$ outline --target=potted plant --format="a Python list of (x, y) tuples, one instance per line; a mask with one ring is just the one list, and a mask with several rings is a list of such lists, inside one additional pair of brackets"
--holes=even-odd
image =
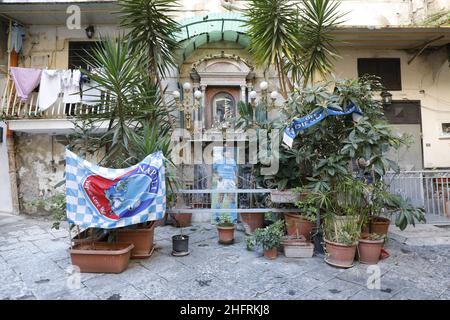
[(185, 256), (189, 254), (189, 236), (187, 235), (183, 235), (182, 228), (180, 234), (172, 236), (172, 247), (173, 245), (172, 255), (177, 256)]
[(183, 209), (187, 209), (185, 208), (192, 209), (186, 205), (186, 202), (183, 194), (177, 194), (175, 198), (175, 203), (174, 208), (176, 212), (171, 213), (170, 215), (172, 219), (173, 225), (174, 226), (178, 228), (182, 228), (187, 227), (191, 225), (192, 213), (184, 212), (183, 213)]
[(264, 226), (264, 222), (265, 214), (264, 212), (254, 212), (250, 213), (240, 213), (240, 218), (243, 224), (245, 232), (248, 235), (253, 234), (253, 233), (256, 229), (261, 228)]
[[(109, 232), (106, 230), (98, 228), (89, 228), (82, 230), (81, 231), (77, 225), (77, 231), (76, 235), (72, 237), (71, 241), (75, 244), (89, 243), (96, 242), (105, 242), (108, 240)], [(75, 225), (71, 225), (70, 228), (72, 229)]]
[(385, 241), (385, 235), (381, 235), (374, 233), (369, 234), (364, 234), (359, 238), (358, 243), (358, 253), (360, 262), (366, 264), (377, 264), (380, 259), (381, 252)]
[(307, 241), (311, 241), (311, 235), (314, 227), (317, 221), (318, 212), (319, 208), (315, 198), (312, 193), (295, 203), (296, 207), (301, 211), (298, 213), (285, 213), (284, 217), (286, 225), (287, 235), (299, 237), (300, 235), (305, 237)]
[(151, 256), (154, 250), (154, 237), (155, 221), (149, 221), (147, 222), (141, 223), (127, 227), (117, 229), (117, 242), (128, 243), (132, 243), (134, 247), (131, 253), (131, 259), (138, 259), (147, 258)]
[(171, 216), (173, 221), (173, 225), (178, 228), (182, 228), (186, 227), (191, 226), (192, 213), (182, 212), (184, 213), (178, 212), (180, 213), (171, 213)]
[(324, 228), (326, 257), (324, 261), (333, 266), (343, 268), (348, 268), (352, 267), (356, 252), (356, 250), (361, 231), (361, 223), (350, 220), (345, 225), (337, 225), (336, 221), (331, 216), (327, 216), (325, 219)]
[(234, 241), (235, 224), (233, 222), (229, 214), (223, 213), (217, 218), (217, 227), (219, 239), (219, 243), (224, 244), (232, 244)]
[(257, 246), (262, 247), (264, 253), (264, 257), (270, 260), (275, 259), (278, 254), (278, 248), (284, 235), (284, 224), (282, 220), (279, 220), (266, 227), (255, 230), (254, 234), (248, 238), (247, 243), (247, 248), (251, 249)]
[(114, 242), (116, 243), (104, 242), (91, 242), (89, 243), (78, 243), (71, 247), (70, 252), (72, 264), (79, 267), (81, 272), (94, 273), (120, 273), (127, 268), (131, 254), (134, 245), (129, 243), (122, 243)]
[(412, 224), (414, 226), (416, 222), (425, 222), (425, 213), (423, 208), (416, 207), (400, 196), (392, 193), (388, 191), (388, 184), (383, 181), (378, 181), (371, 186), (370, 216), (365, 231), (368, 233), (373, 233), (386, 236), (391, 222), (390, 217), (395, 216), (395, 224), (400, 230), (404, 230), (408, 224)]

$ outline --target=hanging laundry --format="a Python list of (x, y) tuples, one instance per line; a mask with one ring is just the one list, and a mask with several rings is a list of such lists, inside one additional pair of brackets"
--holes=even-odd
[(93, 106), (101, 103), (101, 98), (102, 92), (98, 83), (89, 78), (87, 75), (83, 74), (82, 77), (82, 103), (84, 104)]
[(62, 79), (63, 91), (63, 102), (72, 104), (81, 102), (80, 89), (80, 85), (79, 87), (81, 72), (78, 70), (64, 70), (61, 75)]
[(50, 107), (54, 103), (55, 103), (58, 98), (59, 94), (61, 91), (61, 75), (60, 71), (56, 70), (43, 70), (41, 76), (40, 87), (38, 101), (38, 106), (41, 111), (43, 111)]
[(11, 73), (15, 86), (17, 94), (21, 99), (22, 101), (26, 101), (29, 97), (32, 91), (39, 85), (41, 77), (41, 69), (26, 68), (16, 67), (11, 67), (10, 69)]
[(23, 38), (25, 35), (25, 30), (22, 26), (18, 25), (13, 25), (11, 29), (11, 38), (10, 49), (12, 50), (14, 49), (18, 54), (22, 48)]

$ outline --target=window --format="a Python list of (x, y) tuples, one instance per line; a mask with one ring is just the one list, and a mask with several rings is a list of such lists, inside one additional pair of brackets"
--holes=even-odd
[(99, 43), (95, 41), (70, 41), (69, 44), (69, 59), (68, 63), (69, 69), (76, 69), (80, 68), (87, 69), (92, 66), (93, 60), (90, 54), (92, 54), (93, 50)]
[(381, 78), (381, 82), (386, 90), (402, 90), (401, 79), (401, 75), (400, 58), (359, 58), (357, 63), (358, 71), (358, 76), (361, 77), (365, 75), (373, 75), (377, 76)]
[(413, 101), (394, 101), (389, 105), (384, 106), (385, 116), (389, 122), (389, 123), (394, 124), (421, 124), (421, 116), (420, 103)]
[(445, 122), (441, 123), (441, 136), (444, 137), (450, 137), (450, 122)]

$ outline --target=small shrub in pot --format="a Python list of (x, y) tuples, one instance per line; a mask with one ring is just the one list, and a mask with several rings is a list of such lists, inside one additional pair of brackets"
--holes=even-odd
[(222, 213), (216, 220), (219, 238), (219, 243), (224, 244), (232, 244), (234, 241), (234, 237), (235, 225), (232, 220), (230, 215), (226, 213)]
[(256, 246), (262, 247), (264, 251), (264, 256), (268, 259), (276, 259), (278, 252), (278, 248), (284, 235), (284, 223), (281, 219), (268, 226), (265, 228), (261, 228), (257, 229), (251, 237), (247, 238), (247, 248), (252, 249)]

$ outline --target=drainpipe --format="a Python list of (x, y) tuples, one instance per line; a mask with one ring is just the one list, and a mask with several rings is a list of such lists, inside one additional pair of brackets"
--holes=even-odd
[[(8, 161), (8, 168), (9, 175), (12, 205), (14, 214), (19, 214), (20, 211), (18, 193), (17, 176), (15, 156), (14, 137), (13, 132), (9, 129), (6, 121), (6, 138)], [(18, 53), (15, 52), (15, 50), (10, 50), (11, 43), (12, 21), (10, 18), (9, 22), (8, 45), (8, 66), (7, 71), (9, 80), (10, 74), (10, 67), (18, 67)]]
[(7, 129), (7, 137), (6, 141), (7, 145), (8, 163), (9, 171), (10, 184), (13, 212), (13, 214), (19, 214), (20, 210), (19, 203), (18, 191), (17, 178), (17, 172), (16, 167), (15, 154), (14, 139), (13, 132)]

